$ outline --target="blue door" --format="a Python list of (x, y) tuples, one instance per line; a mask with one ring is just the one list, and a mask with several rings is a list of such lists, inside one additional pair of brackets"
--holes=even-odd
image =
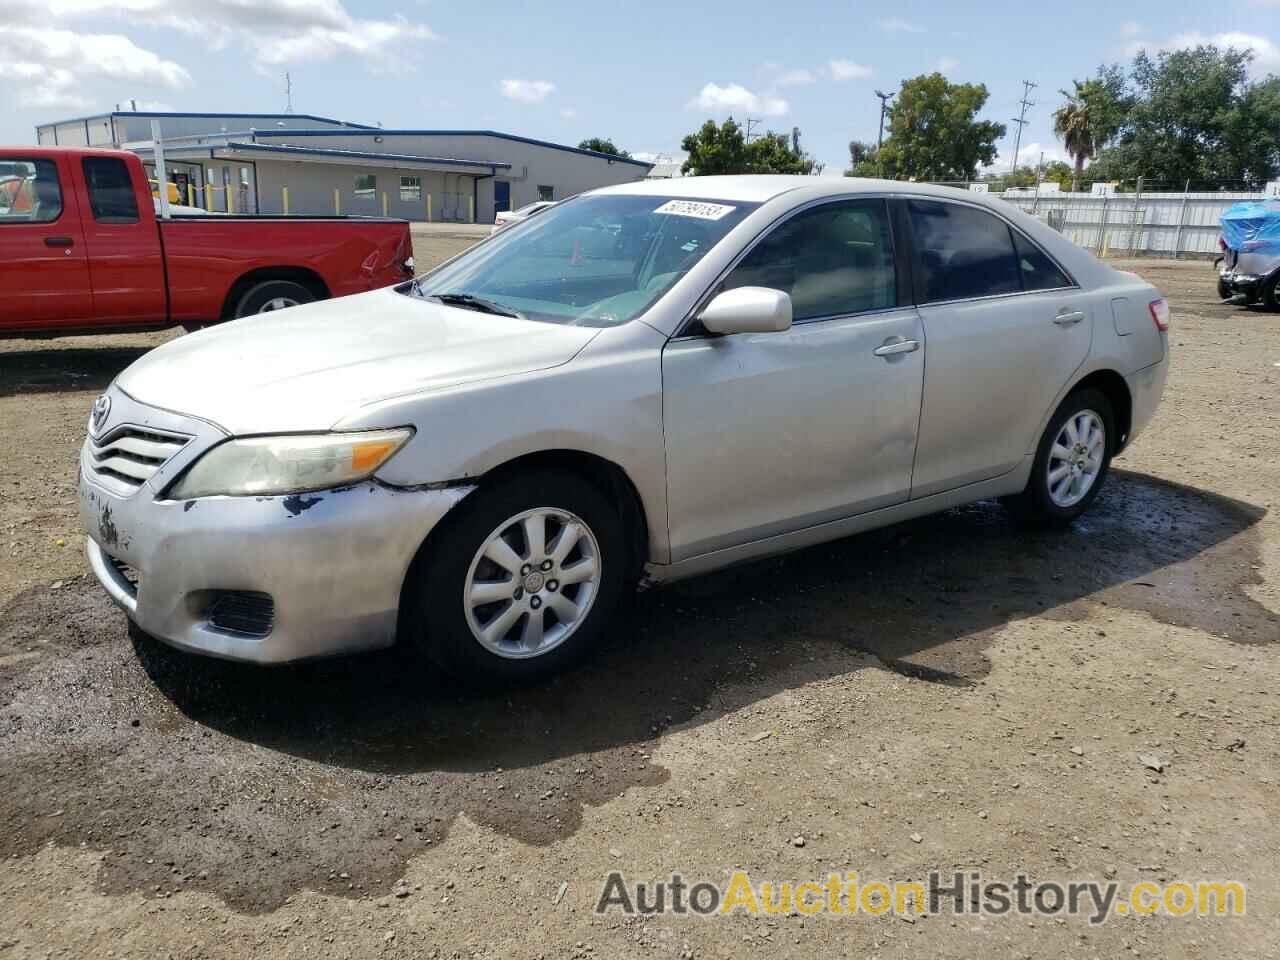
[(510, 210), (510, 183), (506, 181), (495, 181), (494, 189), (495, 203), (494, 209), (495, 213)]

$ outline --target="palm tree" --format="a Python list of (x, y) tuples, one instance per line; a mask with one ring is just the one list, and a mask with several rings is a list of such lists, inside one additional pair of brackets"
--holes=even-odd
[(1081, 81), (1073, 80), (1074, 92), (1060, 91), (1067, 101), (1053, 113), (1055, 135), (1062, 139), (1066, 152), (1074, 158), (1073, 192), (1078, 191), (1085, 161), (1094, 157), (1101, 139), (1099, 128), (1102, 120), (1098, 115), (1098, 82), (1093, 80)]

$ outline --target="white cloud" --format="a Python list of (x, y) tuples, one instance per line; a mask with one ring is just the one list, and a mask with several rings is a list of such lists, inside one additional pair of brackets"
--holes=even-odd
[(878, 22), (881, 29), (887, 32), (895, 32), (918, 33), (923, 32), (923, 28), (916, 24), (901, 17), (892, 17), (879, 20)]
[(790, 105), (786, 100), (775, 96), (758, 95), (739, 84), (733, 83), (723, 87), (713, 82), (708, 82), (698, 95), (687, 104), (687, 108), (705, 110), (718, 113), (735, 111), (760, 114), (764, 116), (781, 116), (789, 113)]
[(400, 52), (412, 43), (437, 39), (429, 27), (397, 15), (388, 19), (362, 18), (352, 15), (340, 0), (44, 0), (8, 0), (3, 5), (9, 20), (47, 27), (49, 19), (63, 24), (83, 17), (111, 17), (134, 25), (159, 26), (200, 38), (216, 50), (237, 40), (252, 51), (260, 64), (278, 65), (353, 55), (383, 69), (401, 64)]
[[(1062, 153), (1057, 145), (1034, 142), (1027, 144), (1021, 145), (1018, 152), (1018, 165), (1030, 167), (1034, 169), (1040, 161), (1042, 151), (1045, 165), (1054, 161), (1070, 162), (1069, 158)], [(983, 169), (1000, 173), (1007, 172), (1010, 165), (1009, 154), (998, 152), (991, 165)]]
[(133, 43), (129, 38), (118, 34), (79, 34), (68, 30), (12, 25), (0, 31), (0, 76), (14, 83), (23, 106), (82, 108), (91, 102), (85, 94), (102, 81), (118, 81), (180, 90), (192, 80), (185, 68)]
[(943, 56), (935, 63), (935, 71), (946, 74), (956, 69), (959, 65), (959, 61), (953, 58)]
[(577, 112), (575, 109), (566, 107), (559, 110), (560, 115), (563, 119), (570, 120), (577, 118)]
[(831, 77), (835, 80), (862, 79), (872, 76), (872, 68), (847, 59), (831, 59), (827, 66)]
[(781, 87), (792, 87), (813, 84), (817, 79), (816, 75), (810, 70), (801, 68), (782, 72), (776, 79), (776, 84)]
[(1188, 31), (1160, 41), (1135, 40), (1126, 44), (1123, 49), (1125, 56), (1131, 57), (1143, 50), (1154, 52), (1172, 51), (1211, 43), (1221, 48), (1231, 47), (1251, 50), (1255, 56), (1251, 67), (1258, 73), (1266, 73), (1280, 68), (1280, 47), (1265, 36), (1236, 31), (1207, 34), (1195, 31)]
[(502, 95), (507, 98), (518, 102), (531, 104), (543, 102), (556, 88), (554, 83), (542, 80), (504, 79), (500, 84)]
[(1119, 31), (1122, 36), (1135, 36), (1142, 32), (1142, 25), (1135, 21), (1128, 21), (1120, 25)]

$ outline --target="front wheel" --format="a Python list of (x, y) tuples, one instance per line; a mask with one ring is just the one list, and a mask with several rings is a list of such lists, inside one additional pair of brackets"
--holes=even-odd
[(1087, 388), (1071, 393), (1062, 403), (1051, 419), (1040, 441), (1026, 489), (1005, 502), (1017, 516), (1047, 525), (1065, 526), (1082, 514), (1095, 499), (1108, 473), (1117, 440), (1113, 407), (1105, 394), (1095, 389)]
[(481, 683), (524, 681), (562, 669), (598, 642), (622, 593), (628, 565), (623, 526), (615, 509), (596, 487), (572, 473), (540, 470), (510, 477), (465, 499), (429, 544), (407, 579), (404, 597), (408, 638), (447, 672), (463, 680)]

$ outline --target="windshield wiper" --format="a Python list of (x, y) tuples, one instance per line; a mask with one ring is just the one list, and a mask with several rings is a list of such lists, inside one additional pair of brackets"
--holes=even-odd
[(464, 293), (427, 294), (425, 298), (435, 300), (446, 305), (459, 307), (497, 315), (521, 319), (526, 319), (523, 315), (491, 300)]

